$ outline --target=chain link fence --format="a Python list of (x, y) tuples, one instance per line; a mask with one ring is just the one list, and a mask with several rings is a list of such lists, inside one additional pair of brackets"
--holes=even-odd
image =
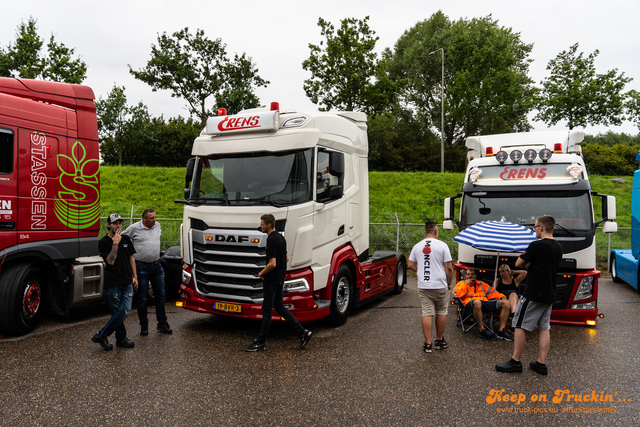
[[(379, 223), (370, 223), (370, 253), (380, 250), (402, 252), (408, 256), (414, 245), (424, 238), (424, 223), (402, 222), (402, 214), (396, 213), (389, 213), (382, 216), (394, 221)], [(631, 249), (631, 231), (630, 227), (619, 227), (617, 234), (604, 234), (599, 227), (596, 233), (596, 253), (598, 270), (608, 271), (609, 254), (611, 249)], [(157, 219), (162, 228), (161, 250), (165, 250), (170, 247), (180, 245), (180, 227), (183, 218), (175, 218), (176, 211), (156, 211)], [(100, 236), (106, 235), (106, 218), (109, 213), (119, 213), (124, 219), (123, 229), (140, 220), (142, 212), (145, 208), (136, 206), (102, 206), (102, 211)], [(439, 223), (440, 232), (439, 239), (448, 244), (454, 261), (458, 259), (458, 245), (452, 239), (458, 234), (457, 227), (452, 230), (444, 230)]]
[[(182, 218), (176, 218), (177, 215), (175, 210), (169, 211), (156, 210), (157, 222), (160, 224), (162, 232), (161, 243), (162, 252), (172, 246), (180, 246), (180, 227), (182, 223)], [(117, 213), (123, 218), (124, 222), (122, 228), (123, 231), (130, 225), (141, 220), (142, 213), (146, 207), (136, 206), (123, 206), (101, 205), (102, 215), (100, 219), (100, 229), (99, 236), (102, 237), (108, 233), (106, 226), (107, 224), (107, 217), (112, 213)]]

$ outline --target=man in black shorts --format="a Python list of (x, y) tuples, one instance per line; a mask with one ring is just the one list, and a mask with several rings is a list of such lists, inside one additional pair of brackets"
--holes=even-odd
[(262, 325), (256, 341), (244, 347), (246, 352), (265, 351), (267, 337), (270, 327), (273, 308), (293, 328), (300, 338), (300, 348), (304, 348), (308, 343), (312, 335), (311, 331), (305, 329), (283, 304), (283, 287), (286, 275), (286, 267), (288, 260), (285, 238), (275, 230), (275, 217), (270, 214), (261, 215), (260, 230), (268, 235), (266, 246), (266, 266), (258, 273), (263, 282)]
[(513, 320), (514, 333), (514, 351), (512, 357), (509, 361), (496, 365), (495, 370), (502, 372), (522, 372), (522, 364), (520, 360), (523, 352), (525, 341), (525, 330), (530, 331), (537, 327), (539, 331), (539, 353), (537, 361), (530, 362), (530, 368), (542, 375), (547, 375), (546, 359), (550, 344), (550, 317), (553, 304), (556, 298), (556, 281), (557, 273), (562, 256), (562, 247), (553, 237), (553, 232), (555, 228), (555, 219), (551, 216), (537, 217), (535, 224), (536, 236), (541, 240), (533, 241), (516, 262), (516, 267), (527, 269), (526, 287), (517, 305)]

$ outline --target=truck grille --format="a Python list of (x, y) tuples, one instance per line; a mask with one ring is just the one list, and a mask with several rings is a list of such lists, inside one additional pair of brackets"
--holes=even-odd
[[(212, 299), (231, 302), (258, 303), (262, 301), (262, 282), (258, 274), (266, 264), (266, 247), (259, 247), (254, 243), (226, 244), (206, 243), (204, 237), (210, 233), (222, 233), (222, 230), (193, 230), (193, 238), (194, 280), (197, 292), (202, 295)], [(251, 234), (259, 234), (259, 238), (266, 239), (266, 235), (252, 231)]]

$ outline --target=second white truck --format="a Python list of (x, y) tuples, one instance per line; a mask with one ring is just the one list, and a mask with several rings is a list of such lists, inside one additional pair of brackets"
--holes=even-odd
[[(617, 231), (616, 218), (615, 197), (596, 193), (592, 190), (579, 143), (585, 138), (582, 130), (536, 132), (467, 137), (468, 163), (461, 193), (444, 201), (445, 229), (453, 229), (455, 221), (461, 231), (473, 224), (486, 220), (507, 221), (533, 228), (537, 216), (550, 215), (556, 219), (554, 238), (563, 246), (563, 256), (557, 280), (557, 300), (553, 306), (551, 322), (580, 325), (595, 325), (598, 314), (597, 301), (599, 272), (596, 268), (596, 228), (602, 223), (604, 233)], [(458, 261), (455, 266), (458, 273), (468, 266), (479, 268), (482, 280), (492, 283), (494, 277), (497, 253), (476, 249), (460, 243)], [(513, 268), (519, 253), (500, 253), (499, 264), (506, 264)], [(595, 221), (592, 197), (600, 197), (602, 202), (601, 220)], [(459, 218), (454, 216), (455, 199), (461, 199)]]

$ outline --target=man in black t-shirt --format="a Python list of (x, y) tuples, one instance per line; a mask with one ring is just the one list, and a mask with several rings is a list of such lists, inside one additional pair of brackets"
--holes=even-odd
[(121, 347), (130, 348), (134, 346), (133, 342), (128, 339), (124, 321), (131, 311), (133, 292), (138, 286), (135, 261), (133, 255), (136, 251), (129, 237), (121, 234), (123, 219), (117, 214), (111, 214), (107, 220), (107, 228), (109, 233), (98, 242), (99, 251), (106, 264), (104, 278), (104, 289), (111, 312), (111, 317), (105, 326), (96, 334), (92, 337), (92, 341), (99, 344), (103, 350), (113, 350), (113, 345), (108, 343), (108, 338), (115, 330), (116, 336), (116, 345)]
[(301, 325), (283, 304), (283, 287), (286, 275), (286, 268), (288, 260), (285, 238), (275, 230), (275, 217), (270, 214), (261, 215), (260, 230), (268, 235), (266, 247), (266, 266), (258, 273), (263, 283), (262, 325), (256, 340), (244, 348), (247, 352), (262, 351), (266, 349), (266, 341), (270, 327), (273, 308), (295, 330), (300, 339), (300, 348), (304, 348), (310, 340), (312, 333)]
[(530, 331), (537, 327), (539, 331), (539, 354), (537, 360), (530, 363), (530, 368), (543, 375), (547, 375), (546, 359), (550, 344), (550, 317), (553, 305), (556, 299), (556, 279), (559, 266), (562, 256), (562, 247), (553, 237), (553, 232), (555, 228), (555, 219), (550, 216), (537, 217), (535, 224), (536, 236), (541, 240), (533, 241), (522, 255), (517, 259), (515, 267), (527, 269), (526, 288), (517, 305), (513, 320), (514, 333), (514, 351), (511, 359), (504, 363), (496, 365), (496, 370), (502, 372), (522, 372), (521, 358), (525, 341), (525, 330)]

